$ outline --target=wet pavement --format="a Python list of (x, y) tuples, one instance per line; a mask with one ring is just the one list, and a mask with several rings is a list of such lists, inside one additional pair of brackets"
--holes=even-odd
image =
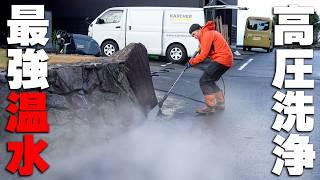
[[(228, 178), (236, 180), (277, 179), (280, 178), (271, 173), (276, 157), (271, 153), (276, 146), (272, 142), (275, 135), (279, 134), (286, 138), (290, 134), (283, 132), (279, 133), (270, 129), (273, 123), (276, 115), (271, 109), (275, 102), (272, 98), (277, 89), (271, 86), (273, 78), (275, 66), (275, 50), (271, 53), (266, 53), (257, 49), (254, 53), (247, 53), (240, 58), (236, 58), (234, 66), (223, 77), (225, 83), (226, 101), (226, 110), (210, 116), (199, 116), (194, 112), (195, 108), (203, 104), (203, 98), (198, 83), (202, 71), (195, 68), (188, 70), (174, 88), (173, 93), (164, 104), (162, 110), (163, 114), (162, 118), (170, 122), (176, 126), (183, 126), (183, 124), (189, 124), (202, 130), (209, 136), (218, 138), (224, 142), (221, 148), (228, 151), (225, 161), (230, 161), (228, 167)], [(320, 151), (320, 130), (318, 125), (319, 115), (319, 100), (320, 94), (318, 90), (319, 86), (320, 73), (320, 52), (316, 51), (312, 62), (313, 66), (313, 75), (307, 78), (315, 79), (315, 89), (312, 91), (307, 91), (308, 95), (314, 95), (315, 115), (315, 126), (313, 132), (304, 134), (310, 136), (310, 143), (314, 144), (314, 149), (318, 154)], [(165, 91), (169, 89), (174, 80), (183, 69), (183, 66), (174, 64), (166, 67), (169, 72), (159, 73), (153, 79), (158, 98), (162, 97)], [(293, 179), (305, 179), (316, 180), (320, 179), (320, 162), (316, 153), (316, 159), (312, 170), (304, 170), (304, 175)], [(151, 61), (151, 72), (160, 72), (163, 67), (164, 62)], [(291, 179), (288, 175), (287, 171), (284, 167), (280, 179)], [(219, 84), (223, 89), (223, 84), (220, 79)], [(296, 133), (292, 129), (291, 133)]]

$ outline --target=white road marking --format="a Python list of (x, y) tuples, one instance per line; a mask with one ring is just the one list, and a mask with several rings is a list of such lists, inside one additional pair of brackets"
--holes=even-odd
[(240, 71), (244, 69), (247, 65), (253, 61), (252, 57), (251, 59), (250, 59), (239, 68), (237, 69)]
[(171, 62), (169, 63), (167, 63), (159, 66), (165, 67), (172, 64), (172, 62)]

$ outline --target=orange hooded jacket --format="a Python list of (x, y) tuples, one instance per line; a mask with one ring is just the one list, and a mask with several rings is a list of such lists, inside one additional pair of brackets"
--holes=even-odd
[(214, 62), (215, 61), (225, 66), (230, 67), (232, 66), (233, 62), (233, 55), (231, 50), (228, 44), (225, 40), (224, 38), (219, 32), (215, 31), (215, 26), (213, 22), (212, 21), (208, 21), (208, 22), (205, 26), (201, 28), (199, 37), (200, 47), (200, 54), (199, 54), (194, 58), (193, 58), (188, 62), (192, 65), (195, 65), (202, 62), (208, 57), (210, 57), (211, 61)]

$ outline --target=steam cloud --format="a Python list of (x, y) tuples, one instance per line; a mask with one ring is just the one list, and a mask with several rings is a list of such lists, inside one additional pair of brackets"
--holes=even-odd
[[(92, 129), (87, 127), (78, 127), (74, 138), (69, 140), (67, 144), (56, 146), (43, 157), (50, 162), (50, 167), (48, 171), (40, 175), (35, 170), (35, 175), (30, 179), (63, 180), (86, 180), (90, 179), (99, 180), (209, 180), (220, 179), (227, 180), (232, 164), (232, 158), (229, 153), (222, 136), (211, 132), (212, 128), (207, 127), (207, 122), (202, 122), (195, 119), (179, 119), (170, 121), (162, 119), (158, 119), (153, 122), (145, 122), (145, 117), (131, 111), (129, 115), (134, 123), (123, 133), (124, 128), (112, 128), (119, 132), (118, 135), (110, 139), (105, 138), (107, 128), (111, 125), (101, 125)], [(124, 123), (123, 120), (113, 119), (113, 122)]]

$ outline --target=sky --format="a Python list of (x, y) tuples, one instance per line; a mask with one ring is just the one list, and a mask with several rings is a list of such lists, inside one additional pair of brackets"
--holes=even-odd
[(237, 22), (237, 45), (243, 45), (243, 40), (244, 30), (247, 17), (252, 16), (268, 17), (272, 17), (272, 7), (275, 6), (286, 6), (289, 4), (296, 4), (300, 6), (313, 6), (319, 15), (320, 13), (320, 0), (238, 0), (238, 6), (242, 7), (244, 6), (249, 8), (249, 10), (243, 11), (238, 11)]

